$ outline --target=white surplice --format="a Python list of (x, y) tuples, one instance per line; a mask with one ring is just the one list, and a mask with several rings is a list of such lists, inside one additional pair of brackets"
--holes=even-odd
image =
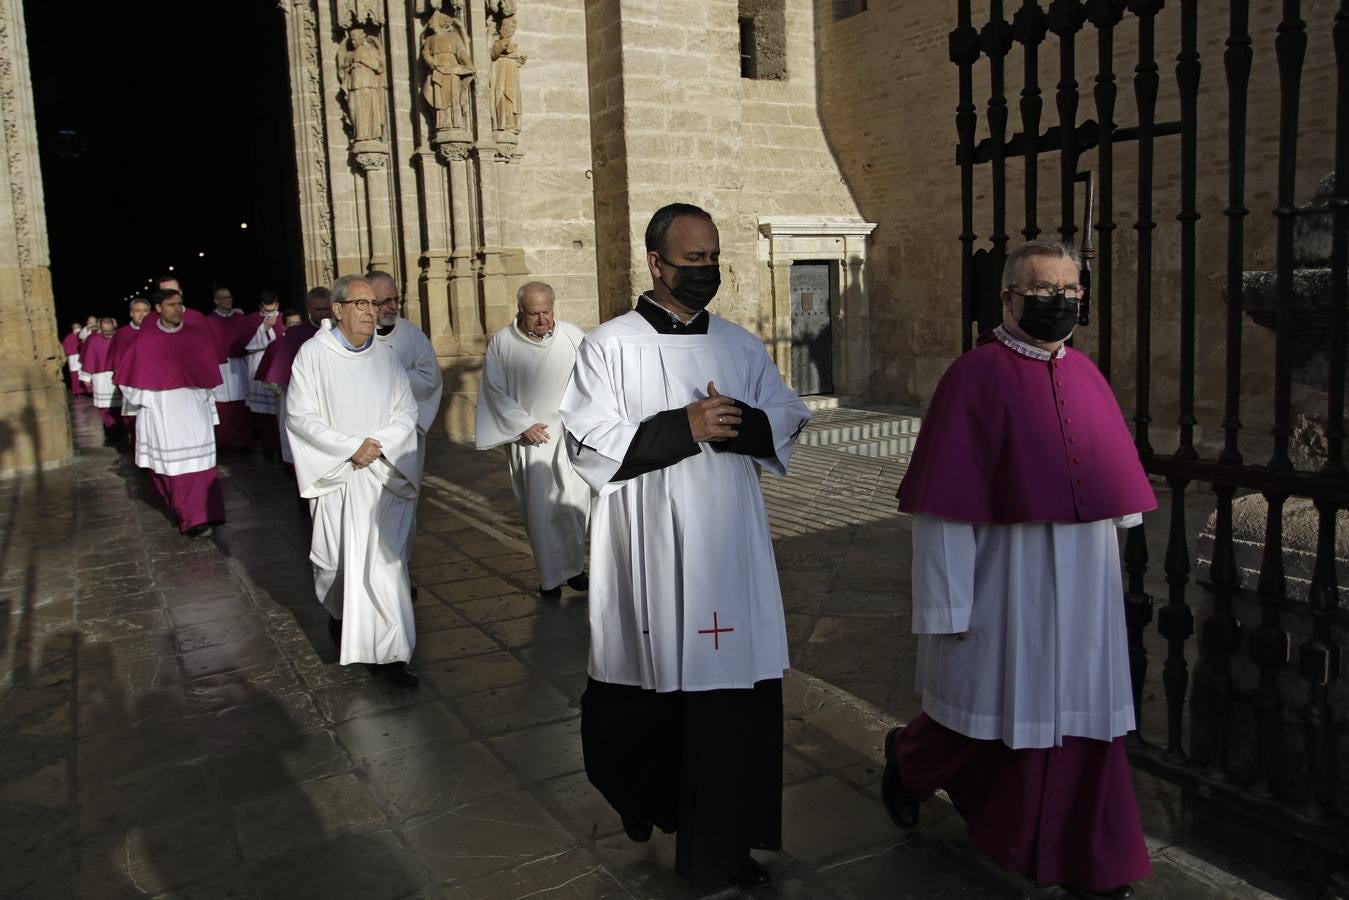
[[(122, 385), (124, 407), (137, 416), (135, 450), (136, 465), (161, 475), (174, 476), (209, 470), (216, 465), (215, 426), (217, 419), (212, 389), (187, 387), (164, 390), (152, 390)], [(168, 328), (158, 319), (155, 324), (161, 330), (172, 334), (182, 328)]]
[[(300, 494), (311, 501), (313, 523), (310, 558), (314, 567), (316, 594), (331, 614), (343, 620), (340, 663), (409, 661), (416, 643), (406, 555), (420, 481), (416, 458), (417, 408), (405, 370), (388, 344), (376, 342), (360, 351), (347, 349), (326, 322), (324, 329), (304, 344), (295, 359), (286, 396), (286, 423)], [(368, 436), (382, 443), (382, 455), (368, 467), (357, 469), (349, 459)]]
[[(517, 504), (525, 521), (541, 587), (551, 590), (584, 570), (585, 534), (592, 494), (589, 485), (575, 472), (567, 453), (559, 407), (575, 363), (576, 352), (586, 334), (572, 323), (557, 321), (551, 334), (536, 340), (521, 330), (517, 319), (492, 337), (486, 354), (475, 419), (475, 443), (479, 451), (508, 444), (509, 473)], [(538, 422), (546, 426), (550, 440), (539, 446), (520, 440), (524, 431)]]
[[(231, 357), (218, 364), (222, 381), (214, 390), (214, 396), (217, 402), (232, 402), (245, 400), (247, 396), (247, 362), (241, 357)], [(233, 320), (235, 316), (234, 312), (223, 316), (218, 308), (206, 315), (228, 320), (232, 326), (236, 325)], [(211, 333), (215, 333), (211, 325), (204, 325)], [(227, 350), (231, 341), (226, 340)]]
[[(741, 327), (711, 315), (707, 334), (660, 334), (635, 310), (603, 324), (584, 339), (561, 408), (574, 467), (599, 494), (593, 506), (590, 573), (591, 675), (596, 680), (670, 692), (752, 687), (757, 681), (781, 678), (789, 664), (783, 607), (768, 522), (759, 483), (759, 469), (784, 475), (796, 436), (810, 418), (805, 405), (782, 380), (762, 341)], [(642, 420), (705, 398), (709, 380), (724, 394), (764, 411), (772, 428), (774, 456), (755, 459), (701, 445), (700, 452), (673, 465), (612, 483)]]
[[(1133, 729), (1134, 721), (1117, 531), (1140, 522), (1141, 515), (1084, 523), (968, 524), (925, 515), (913, 516), (913, 632), (920, 636), (916, 684), (925, 713), (941, 724), (970, 738), (1002, 741), (1013, 749), (1059, 747), (1066, 735), (1108, 741)], [(965, 641), (952, 636), (968, 631)]]
[(434, 346), (424, 333), (407, 319), (399, 318), (390, 332), (382, 335), (377, 332), (375, 340), (391, 347), (407, 374), (418, 409), (417, 434), (417, 462), (419, 474), (426, 461), (426, 436), (439, 410), (443, 387), (443, 378)]
[(247, 370), (246, 377), (246, 406), (253, 413), (268, 415), (275, 415), (278, 411), (275, 393), (267, 383), (257, 381), (255, 377), (266, 349), (277, 337), (274, 327), (262, 322), (245, 347), (246, 353), (244, 358)]

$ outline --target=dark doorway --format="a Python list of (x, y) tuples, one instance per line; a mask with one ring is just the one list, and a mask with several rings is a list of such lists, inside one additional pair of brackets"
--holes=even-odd
[(303, 286), (284, 18), (274, 1), (242, 0), (225, 6), (166, 0), (147, 0), (88, 17), (66, 4), (26, 0), (25, 7), (57, 315), (62, 322), (93, 313), (127, 319), (127, 295), (144, 293), (147, 279), (170, 269), (180, 277), (189, 306), (208, 308), (213, 283), (229, 284), (239, 305), (251, 309), (261, 288), (277, 289), (288, 304), (298, 300)]
[(828, 394), (833, 392), (832, 335), (833, 276), (831, 264), (824, 262), (797, 262), (792, 265), (790, 272), (791, 318), (792, 328), (792, 376), (794, 389), (801, 395)]

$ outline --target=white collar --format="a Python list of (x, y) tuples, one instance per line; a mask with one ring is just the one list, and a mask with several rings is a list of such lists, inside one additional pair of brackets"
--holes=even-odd
[(157, 319), (156, 324), (160, 330), (166, 333), (176, 333), (182, 329), (184, 323), (180, 322), (178, 326), (172, 328), (166, 327), (162, 319)]
[(512, 319), (512, 327), (516, 334), (528, 344), (535, 347), (544, 347), (548, 345), (556, 330), (556, 322), (555, 320), (554, 328), (542, 337), (536, 337), (520, 326), (519, 320), (518, 316)]
[(1000, 343), (1017, 353), (1029, 358), (1041, 361), (1048, 361), (1052, 358), (1062, 358), (1066, 352), (1066, 347), (1062, 346), (1053, 354), (1049, 351), (1045, 350), (1023, 341), (1010, 333), (1003, 325), (999, 324), (994, 330), (994, 335)]

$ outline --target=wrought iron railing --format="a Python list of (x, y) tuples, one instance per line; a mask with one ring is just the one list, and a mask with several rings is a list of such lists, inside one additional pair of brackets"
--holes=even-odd
[[(1094, 228), (1089, 198), (1081, 232), (1095, 235), (1091, 296), (1099, 367), (1111, 377), (1116, 268), (1115, 182), (1133, 176), (1136, 185), (1133, 424), (1137, 449), (1147, 471), (1169, 488), (1164, 603), (1155, 608), (1148, 590), (1148, 523), (1130, 530), (1125, 545), (1126, 609), (1136, 705), (1141, 717), (1151, 622), (1167, 645), (1160, 678), (1165, 697), (1165, 738), (1153, 744), (1134, 734), (1130, 755), (1135, 765), (1179, 785), (1192, 795), (1310, 847), (1316, 862), (1297, 874), (1324, 882), (1349, 873), (1349, 809), (1343, 780), (1349, 767), (1349, 695), (1338, 682), (1349, 607), (1341, 606), (1336, 573), (1336, 517), (1349, 503), (1344, 451), (1346, 273), (1349, 269), (1349, 184), (1337, 177), (1322, 215), (1332, 220), (1328, 309), (1320, 339), (1324, 356), (1324, 456), (1317, 467), (1296, 466), (1289, 451), (1294, 422), (1296, 268), (1299, 181), (1306, 189), (1309, 173), (1298, 166), (1299, 128), (1309, 27), (1299, 0), (1284, 0), (1277, 21), (1252, 23), (1249, 0), (1206, 4), (1201, 24), (1198, 0), (1179, 2), (1175, 87), (1179, 121), (1157, 121), (1161, 79), (1155, 40), (1165, 0), (1054, 0), (1046, 5), (1024, 0), (1008, 20), (1001, 0), (988, 0), (988, 20), (976, 31), (970, 0), (960, 0), (949, 55), (959, 72), (956, 157), (961, 187), (963, 348), (969, 349), (975, 331), (1001, 320), (997, 283), (1007, 251), (1007, 162), (1023, 156), (1024, 238), (1037, 237), (1039, 154), (1058, 153), (1061, 240), (1079, 245), (1074, 186), (1085, 179), (1097, 202)], [(1242, 424), (1242, 352), (1247, 250), (1248, 101), (1255, 52), (1265, 52), (1272, 37), (1279, 89), (1273, 388), (1272, 409), (1256, 412), (1271, 419), (1272, 452), (1266, 462), (1249, 461), (1242, 453), (1252, 443)], [(1201, 72), (1200, 25), (1227, 22), (1223, 62), (1227, 99), (1224, 379), (1221, 447), (1204, 456), (1196, 442), (1196, 371), (1199, 108)], [(1155, 208), (1174, 202), (1154, 189), (1158, 152), (1179, 163), (1178, 291), (1166, 312), (1179, 318), (1178, 355), (1159, 359), (1152, 352)], [(1333, 33), (1333, 64), (1316, 68), (1333, 93), (1335, 173), (1349, 173), (1349, 0), (1310, 28)], [(1290, 595), (1285, 567), (1285, 510), (1293, 498), (1310, 498), (1318, 516), (1314, 563), (1304, 602)], [(1205, 589), (1210, 602), (1198, 629), (1189, 596), (1193, 584), (1187, 506), (1197, 484), (1211, 485), (1216, 500)], [(1262, 495), (1267, 507), (1256, 585), (1243, 587), (1234, 532), (1234, 509), (1246, 495)], [(1154, 371), (1177, 386), (1175, 448), (1159, 453), (1151, 442)], [(1115, 52), (1130, 37), (1138, 55), (1132, 79), (1136, 125), (1118, 127)], [(1058, 45), (1057, 124), (1043, 130), (1039, 51), (1052, 34)], [(1096, 119), (1080, 121), (1077, 46), (1094, 29), (1098, 56), (1092, 90)], [(974, 187), (976, 166), (989, 165), (991, 244), (976, 250)], [(1023, 61), (1019, 132), (1008, 137), (1007, 63), (1017, 45)], [(982, 57), (988, 65), (987, 139), (978, 142), (974, 82)], [(1115, 149), (1133, 143), (1136, 172), (1116, 172)], [(1083, 156), (1095, 149), (1095, 173), (1078, 172)], [(1241, 621), (1243, 610), (1258, 610), (1258, 622)]]

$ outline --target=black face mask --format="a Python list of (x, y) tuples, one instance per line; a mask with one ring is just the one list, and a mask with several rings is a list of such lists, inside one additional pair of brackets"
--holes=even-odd
[(1043, 300), (1023, 295), (1024, 305), (1018, 324), (1025, 333), (1038, 341), (1049, 343), (1065, 340), (1072, 332), (1079, 321), (1079, 310), (1077, 305), (1057, 296)]
[(677, 280), (674, 286), (662, 281), (677, 301), (686, 308), (697, 311), (705, 309), (718, 292), (721, 281), (719, 265), (715, 264), (702, 266), (680, 266), (669, 262), (662, 257), (662, 262), (677, 272)]

